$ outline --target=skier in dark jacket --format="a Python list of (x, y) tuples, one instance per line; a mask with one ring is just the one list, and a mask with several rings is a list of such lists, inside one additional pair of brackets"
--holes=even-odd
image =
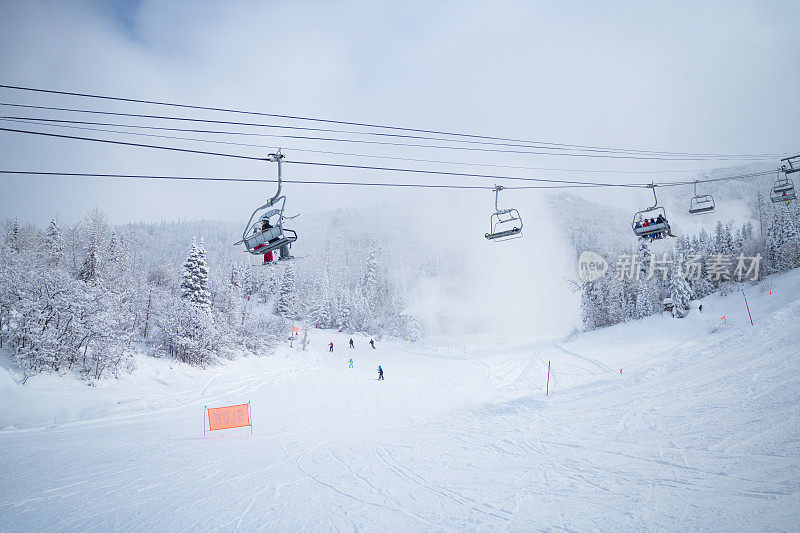
[(354, 349), (354, 342), (352, 338), (350, 338), (349, 343), (349, 347), (352, 349)]
[(375, 348), (375, 346), (373, 338), (372, 340), (371, 338), (370, 343), (371, 346), (374, 350)]
[(382, 367), (379, 364), (378, 371), (378, 380), (384, 380), (383, 371)]

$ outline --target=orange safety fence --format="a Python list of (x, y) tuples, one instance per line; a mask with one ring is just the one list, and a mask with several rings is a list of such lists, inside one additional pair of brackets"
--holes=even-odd
[(205, 408), (207, 413), (209, 430), (213, 431), (218, 430), (250, 426), (252, 431), (252, 424), (250, 414), (250, 402), (243, 404), (214, 408)]

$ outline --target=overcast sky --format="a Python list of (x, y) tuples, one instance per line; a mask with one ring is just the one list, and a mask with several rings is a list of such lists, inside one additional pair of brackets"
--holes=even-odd
[[(183, 1), (54, 2), (26, 0), (0, 3), (0, 68), (2, 83), (298, 115), (579, 144), (689, 152), (760, 153), (800, 151), (800, 72), (796, 67), (800, 41), (800, 3), (796, 2), (412, 2), (221, 2)], [(271, 191), (263, 185), (144, 182), (3, 176), (0, 217), (76, 219), (93, 206), (103, 207), (114, 223), (141, 219), (206, 218), (240, 219)], [(275, 169), (263, 163), (117, 147), (0, 132), (1, 169), (274, 177)], [(454, 152), (257, 137), (252, 143), (284, 148), (288, 159), (394, 166), (426, 166), (346, 156), (293, 152), (293, 148), (567, 169), (694, 170), (731, 164), (722, 162), (630, 161)], [(431, 200), (433, 193), (362, 190), (294, 185), (287, 188), (291, 207), (308, 211), (402, 199), (406, 201)], [(0, 101), (169, 114), (165, 109), (0, 90)], [(452, 182), (440, 178), (291, 166), (287, 177), (375, 181)], [(487, 169), (491, 173), (574, 179), (613, 179), (577, 172)], [(202, 145), (206, 149), (262, 156), (269, 148)], [(481, 206), (491, 203), (484, 193), (449, 193)], [(5, 115), (45, 115), (40, 111), (0, 108)], [(67, 134), (103, 137), (102, 133), (61, 130)], [(0, 127), (28, 127), (2, 121)]]

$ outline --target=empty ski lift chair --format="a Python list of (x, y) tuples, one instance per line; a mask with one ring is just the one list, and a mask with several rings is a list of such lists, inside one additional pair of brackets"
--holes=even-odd
[(522, 236), (523, 223), (520, 215), (517, 209), (512, 208), (506, 209), (500, 209), (498, 205), (498, 200), (499, 192), (505, 188), (501, 186), (495, 186), (495, 211), (490, 218), (490, 232), (485, 234), (485, 238), (494, 242), (499, 242), (519, 238)]
[(713, 197), (710, 195), (698, 195), (696, 190), (698, 181), (695, 181), (694, 186), (694, 195), (690, 200), (689, 214), (701, 214), (713, 212), (715, 209), (715, 203)]
[[(243, 233), (243, 239), (235, 244), (244, 244), (247, 252), (256, 255), (266, 254), (297, 241), (296, 231), (283, 227), (284, 218), (285, 196), (280, 195), (282, 182), (281, 173), (281, 162), (284, 156), (279, 151), (274, 154), (269, 154), (270, 161), (277, 162), (278, 168), (278, 189), (274, 196), (268, 200), (266, 204), (257, 208), (251, 215)], [(274, 216), (278, 217), (274, 226), (264, 229), (262, 223)], [(280, 205), (276, 208), (271, 208), (277, 204)]]
[[(654, 196), (654, 205), (649, 208), (639, 211), (635, 213), (631, 225), (634, 233), (637, 237), (641, 237), (653, 239), (662, 237), (665, 235), (671, 235), (671, 229), (664, 208), (658, 205), (656, 193), (654, 184), (647, 186), (652, 189)], [(663, 222), (644, 225), (644, 221), (649, 221), (650, 219), (657, 220), (660, 216)]]

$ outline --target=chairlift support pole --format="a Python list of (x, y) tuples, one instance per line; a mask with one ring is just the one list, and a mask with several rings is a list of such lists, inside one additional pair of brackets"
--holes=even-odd
[(495, 211), (498, 212), (500, 211), (498, 202), (499, 198), (499, 192), (505, 188), (503, 186), (495, 185)]
[(656, 187), (652, 181), (647, 187), (651, 188), (654, 195), (654, 202), (653, 206), (650, 207), (650, 209), (654, 209), (659, 206), (658, 205), (657, 197), (656, 192)]
[(269, 161), (277, 163), (277, 167), (278, 185), (277, 190), (274, 196), (267, 202), (266, 206), (270, 207), (276, 203), (280, 196), (282, 185), (282, 160), (286, 157), (282, 154), (279, 148), (276, 153), (271, 153), (267, 156)]

